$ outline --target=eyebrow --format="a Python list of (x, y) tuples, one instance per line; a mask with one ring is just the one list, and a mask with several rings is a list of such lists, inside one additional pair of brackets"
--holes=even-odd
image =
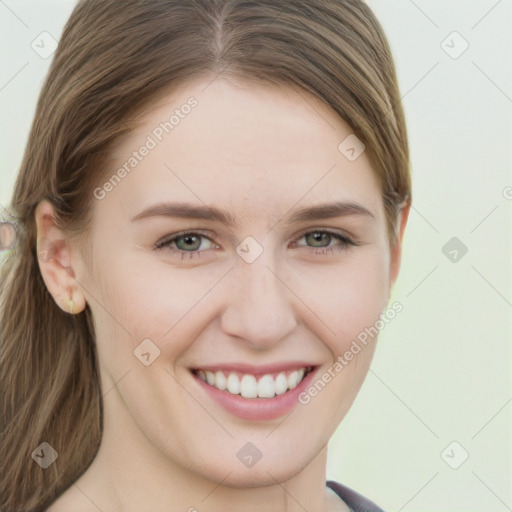
[[(195, 205), (195, 204), (183, 202), (167, 202), (163, 203), (158, 203), (147, 208), (131, 218), (132, 222), (139, 220), (157, 216), (171, 217), (206, 220), (219, 222), (231, 227), (238, 225), (236, 218), (226, 210), (210, 206)], [(301, 222), (322, 220), (324, 219), (351, 216), (362, 216), (371, 218), (375, 218), (372, 212), (358, 203), (351, 202), (336, 201), (302, 208), (297, 210), (288, 218), (283, 220), (285, 224), (293, 224)]]

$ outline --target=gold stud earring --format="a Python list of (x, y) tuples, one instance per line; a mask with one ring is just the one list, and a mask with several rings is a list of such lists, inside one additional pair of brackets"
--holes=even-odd
[(70, 299), (69, 297), (68, 302), (68, 309), (70, 314), (74, 314), (74, 302), (71, 297)]

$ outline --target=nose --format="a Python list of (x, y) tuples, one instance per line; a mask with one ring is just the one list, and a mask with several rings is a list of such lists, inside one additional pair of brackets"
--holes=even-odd
[(268, 349), (291, 333), (298, 326), (293, 306), (294, 295), (287, 286), (285, 281), (275, 269), (275, 259), (265, 250), (254, 262), (248, 263), (241, 259), (237, 261), (235, 269), (231, 272), (226, 306), (221, 315), (221, 327), (226, 334), (243, 340), (253, 348), (259, 350)]

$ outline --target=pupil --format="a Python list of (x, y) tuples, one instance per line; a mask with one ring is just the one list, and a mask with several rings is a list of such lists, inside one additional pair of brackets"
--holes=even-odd
[[(195, 247), (191, 247), (195, 244), (197, 244), (197, 241), (198, 237), (188, 235), (190, 236), (185, 236), (180, 239), (185, 242), (185, 247), (190, 249), (191, 248), (197, 248)], [(194, 240), (195, 238), (195, 242)]]
[(324, 238), (330, 235), (328, 235), (325, 233), (318, 232), (314, 232), (311, 236), (312, 236), (315, 242), (321, 242), (323, 237)]

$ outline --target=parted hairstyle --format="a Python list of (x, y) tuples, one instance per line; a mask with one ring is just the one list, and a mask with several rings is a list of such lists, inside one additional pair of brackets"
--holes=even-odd
[[(0, 277), (0, 413), (1, 445), (0, 512), (41, 511), (75, 481), (92, 463), (101, 442), (103, 407), (93, 324), (90, 307), (73, 316), (60, 309), (46, 288), (39, 267), (34, 210), (43, 198), (54, 204), (57, 225), (87, 252), (94, 203), (93, 190), (110, 174), (108, 151), (120, 136), (132, 130), (140, 113), (159, 97), (196, 78), (224, 76), (255, 84), (297, 86), (319, 98), (340, 116), (362, 142), (380, 186), (386, 217), (390, 245), (395, 244), (398, 213), (411, 200), (410, 163), (405, 121), (391, 51), (380, 23), (363, 0), (79, 0), (65, 27), (41, 92), (8, 212), (20, 236), (16, 246), (3, 261)], [(57, 460), (44, 470), (31, 455), (45, 441), (58, 452)]]

